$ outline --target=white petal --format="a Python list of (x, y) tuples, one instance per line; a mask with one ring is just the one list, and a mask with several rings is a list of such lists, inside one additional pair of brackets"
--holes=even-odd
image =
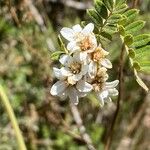
[(67, 55), (62, 55), (59, 60), (61, 64), (65, 66), (69, 66), (73, 61), (73, 58), (71, 56)]
[(103, 66), (110, 69), (111, 67), (112, 69), (112, 65), (111, 62), (107, 59), (103, 59), (101, 62), (102, 66)]
[(93, 89), (92, 85), (88, 83), (83, 80), (80, 80), (77, 84), (76, 86), (79, 91), (82, 92), (89, 92)]
[(62, 75), (66, 77), (67, 76), (73, 75), (72, 74), (68, 68), (66, 67), (62, 67), (60, 70)]
[(100, 93), (96, 93), (97, 97), (100, 102), (100, 106), (103, 107), (104, 105), (104, 99), (101, 95)]
[(90, 33), (93, 32), (94, 28), (94, 24), (92, 23), (90, 23), (86, 25), (82, 31), (82, 32), (88, 34), (86, 33)]
[(97, 72), (97, 64), (96, 63), (92, 61), (89, 65), (89, 69), (88, 72), (90, 77), (93, 78), (94, 78)]
[(53, 95), (57, 95), (62, 92), (67, 88), (67, 84), (63, 81), (57, 81), (52, 87), (50, 91), (51, 94)]
[(114, 88), (115, 89), (108, 89), (109, 95), (112, 96), (117, 96), (118, 94), (118, 90)]
[(100, 94), (103, 99), (104, 99), (108, 97), (108, 91), (104, 90), (106, 91), (102, 91)]
[(89, 66), (87, 65), (82, 65), (81, 67), (81, 71), (82, 75), (85, 75), (88, 71)]
[(66, 90), (62, 92), (57, 95), (62, 99), (60, 100), (65, 100), (66, 99), (68, 95), (67, 94), (67, 90)]
[(73, 104), (77, 105), (79, 101), (78, 97), (78, 93), (76, 89), (74, 87), (70, 87), (68, 91), (68, 95), (70, 99)]
[(78, 52), (74, 54), (73, 57), (77, 62), (86, 62), (87, 57), (87, 53), (85, 52)]
[(111, 82), (106, 82), (105, 88), (107, 89), (111, 89), (116, 87), (118, 85), (119, 81), (120, 80), (115, 80)]
[(53, 71), (56, 78), (61, 79), (65, 79), (65, 76), (62, 74), (61, 69), (59, 69), (55, 67), (53, 67)]
[(72, 52), (73, 52), (80, 49), (78, 45), (77, 47), (77, 43), (74, 41), (72, 41), (67, 44), (67, 49)]
[(106, 99), (109, 99), (108, 95), (108, 91), (104, 91), (96, 93), (98, 98), (100, 102), (100, 104), (103, 108), (104, 105), (104, 102), (108, 100)]
[(72, 80), (74, 81), (78, 81), (81, 80), (82, 76), (83, 76), (81, 72), (80, 74), (76, 74), (72, 76)]
[(81, 32), (82, 30), (81, 26), (78, 24), (72, 27), (75, 33), (76, 32)]
[(60, 32), (64, 38), (68, 40), (69, 41), (73, 41), (74, 39), (74, 31), (72, 29), (64, 27), (65, 28), (62, 28)]

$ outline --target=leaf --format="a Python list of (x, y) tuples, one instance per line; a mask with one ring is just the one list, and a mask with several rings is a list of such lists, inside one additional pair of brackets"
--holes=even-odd
[(103, 1), (107, 8), (111, 11), (113, 10), (113, 0), (103, 0)]
[(146, 91), (148, 92), (150, 90), (148, 88), (142, 80), (138, 75), (136, 69), (134, 69), (134, 73), (136, 78), (137, 83)]
[(137, 69), (135, 70), (140, 70), (141, 68), (139, 63), (137, 62), (133, 62), (133, 68)]
[(132, 34), (139, 31), (140, 30), (144, 27), (145, 23), (145, 22), (141, 20), (137, 20), (139, 21), (136, 21), (126, 26), (125, 29), (126, 33), (128, 33)]
[(123, 2), (124, 4), (126, 0), (116, 0), (116, 4), (114, 5), (118, 6), (123, 4)]
[(119, 25), (118, 28), (119, 33), (123, 36), (125, 35), (125, 28), (121, 25)]
[(100, 35), (104, 37), (104, 38), (109, 40), (110, 42), (112, 39), (112, 37), (109, 33), (105, 32), (101, 32), (101, 34)]
[(127, 19), (125, 25), (127, 25), (133, 21), (137, 16), (139, 12), (139, 10), (135, 9), (129, 9), (131, 10), (127, 10), (124, 14), (125, 15)]
[[(150, 45), (147, 45), (147, 46), (140, 48), (139, 48), (135, 50), (136, 54), (137, 54), (141, 55), (142, 53), (147, 52), (149, 53), (150, 49)], [(149, 51), (148, 52), (148, 50), (149, 50)]]
[(108, 16), (107, 8), (106, 7), (102, 1), (98, 0), (96, 0), (95, 4), (95, 8), (98, 13), (102, 18), (106, 19)]
[(143, 34), (139, 35), (135, 37), (134, 36), (134, 41), (132, 45), (134, 47), (140, 47), (145, 45), (149, 43), (150, 41), (150, 34)]
[(103, 18), (102, 20), (101, 16), (99, 16), (97, 12), (95, 12), (97, 11), (93, 9), (89, 9), (88, 8), (87, 13), (93, 22), (99, 26), (102, 26), (103, 22)]
[(118, 22), (122, 17), (120, 14), (113, 14), (108, 18), (107, 23), (112, 24), (117, 24)]
[(112, 25), (107, 25), (103, 28), (103, 32), (106, 32), (110, 34), (113, 34), (117, 32), (117, 27)]
[(119, 14), (124, 13), (127, 9), (128, 8), (127, 4), (121, 4), (123, 5), (119, 5), (118, 8), (117, 6), (113, 12), (114, 13), (118, 14), (117, 13)]
[(130, 46), (133, 42), (133, 36), (130, 34), (129, 34), (125, 36), (124, 39), (124, 43), (128, 46)]
[(118, 24), (120, 25), (124, 25), (127, 21), (127, 17), (125, 15), (121, 15), (121, 19), (119, 19)]
[(136, 53), (135, 53), (134, 49), (130, 48), (132, 49), (127, 50), (129, 51), (129, 57), (134, 58), (135, 58)]
[(61, 54), (66, 53), (63, 51), (56, 51), (52, 53), (50, 57), (51, 57), (52, 60), (58, 60)]
[(150, 60), (150, 45), (137, 49), (135, 49), (136, 55), (134, 59), (135, 60), (139, 62), (140, 64), (143, 60), (144, 61)]
[(58, 42), (62, 51), (65, 51), (63, 52), (68, 53), (68, 50), (66, 48), (64, 42), (63, 44), (63, 40), (62, 40), (60, 35), (58, 35)]

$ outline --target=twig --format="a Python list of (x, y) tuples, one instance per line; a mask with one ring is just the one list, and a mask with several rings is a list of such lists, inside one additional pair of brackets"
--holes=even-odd
[(115, 124), (119, 113), (120, 107), (120, 101), (122, 100), (123, 94), (123, 76), (124, 60), (125, 44), (123, 44), (120, 55), (119, 65), (120, 63), (119, 70), (119, 93), (117, 101), (117, 107), (115, 112), (114, 115), (110, 129), (110, 130), (109, 134), (110, 133), (107, 139), (106, 146), (105, 145), (105, 150), (109, 150), (110, 148), (111, 143), (113, 136)]
[[(46, 34), (48, 29), (47, 28), (45, 25), (44, 21), (40, 13), (36, 7), (34, 5), (32, 1), (33, 0), (24, 0), (24, 5), (25, 3), (26, 7), (28, 7), (31, 13), (40, 29), (42, 33)], [(50, 51), (51, 50), (55, 50), (55, 48), (51, 39), (47, 37), (46, 39), (47, 45)]]
[(6, 94), (2, 86), (0, 84), (0, 97), (2, 101), (2, 103), (3, 103), (7, 113), (9, 117), (15, 132), (18, 143), (18, 146), (20, 150), (26, 150), (26, 148), (23, 137), (20, 130), (19, 125), (18, 126), (17, 120), (15, 116), (14, 112), (11, 106), (7, 96), (6, 95)]
[(80, 115), (78, 110), (77, 106), (71, 103), (70, 102), (70, 107), (75, 121), (79, 129), (81, 135), (83, 139), (86, 143), (89, 150), (96, 150), (96, 149), (93, 145), (90, 137), (86, 132), (86, 130), (84, 126)]
[(137, 7), (139, 0), (133, 0), (132, 7), (133, 8)]
[(79, 10), (85, 10), (93, 6), (91, 4), (90, 2), (80, 2), (73, 0), (46, 0), (47, 2), (60, 3), (68, 7), (73, 8)]

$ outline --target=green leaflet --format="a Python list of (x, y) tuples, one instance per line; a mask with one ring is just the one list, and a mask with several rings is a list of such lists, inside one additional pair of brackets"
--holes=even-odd
[(140, 47), (145, 45), (149, 43), (150, 41), (150, 34), (143, 34), (139, 35), (135, 37), (134, 36), (134, 41), (132, 45), (134, 47)]
[(125, 36), (124, 39), (124, 43), (128, 46), (130, 46), (133, 42), (133, 36), (130, 34), (129, 34)]
[(108, 12), (106, 7), (102, 1), (98, 0), (96, 0), (95, 4), (95, 8), (97, 12), (102, 18), (106, 19), (108, 16)]
[(61, 54), (66, 53), (63, 51), (56, 51), (52, 53), (50, 57), (51, 57), (52, 60), (58, 60)]
[(147, 46), (140, 48), (136, 49), (135, 51), (137, 55), (140, 55), (145, 52), (149, 52), (150, 54), (149, 50), (150, 52), (150, 45), (147, 45)]
[(142, 66), (140, 70), (141, 72), (145, 72), (149, 74), (150, 74), (150, 64), (146, 65), (148, 66)]
[(116, 0), (115, 6), (116, 5), (117, 6), (121, 5), (127, 1), (125, 0)]
[(109, 10), (111, 13), (113, 10), (113, 0), (103, 0), (103, 2)]
[(65, 44), (64, 44), (62, 39), (60, 35), (58, 35), (58, 42), (60, 46), (62, 52), (63, 51), (66, 53), (68, 53), (68, 51), (65, 46)]
[(137, 20), (139, 21), (136, 21), (130, 24), (125, 27), (125, 30), (127, 34), (133, 34), (137, 32), (143, 28), (145, 24), (145, 22), (141, 20)]
[(126, 11), (128, 7), (127, 4), (123, 4), (118, 6), (117, 6), (113, 12), (113, 13), (117, 13), (120, 14)]
[(123, 13), (126, 17), (127, 19), (124, 25), (127, 25), (133, 21), (137, 16), (139, 12), (139, 10), (135, 9), (131, 9), (127, 10), (127, 11)]
[(110, 24), (106, 25), (103, 29), (103, 32), (106, 32), (110, 34), (113, 34), (117, 32), (117, 27), (112, 25), (108, 25)]
[(131, 59), (135, 58), (136, 54), (134, 50), (135, 49), (130, 48), (132, 49), (127, 50), (129, 51), (129, 57), (133, 58)]
[(122, 17), (120, 14), (113, 14), (108, 18), (107, 23), (112, 24), (117, 24)]
[(101, 36), (108, 40), (109, 41), (113, 40), (112, 39), (112, 37), (109, 33), (105, 32), (101, 32)]
[(124, 36), (125, 34), (125, 28), (121, 25), (118, 26), (118, 31), (120, 34), (120, 35)]
[(102, 26), (103, 22), (103, 18), (102, 20), (101, 16), (99, 16), (97, 12), (95, 12), (97, 11), (93, 9), (89, 9), (88, 8), (87, 13), (93, 22), (98, 26)]

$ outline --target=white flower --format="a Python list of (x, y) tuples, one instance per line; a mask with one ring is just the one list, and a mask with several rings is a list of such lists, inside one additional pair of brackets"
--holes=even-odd
[[(69, 84), (67, 80), (60, 80), (56, 82), (51, 88), (50, 93), (55, 96), (59, 96), (60, 98), (64, 99), (68, 97), (69, 97), (70, 100), (76, 105), (78, 104), (80, 96), (81, 97), (87, 96), (86, 95), (87, 93), (91, 91), (93, 87), (91, 86), (93, 85), (91, 85), (84, 80), (79, 80), (81, 81), (76, 82), (76, 84), (72, 85), (73, 84)], [(60, 73), (61, 75), (61, 70)], [(58, 70), (57, 71), (58, 73)]]
[(111, 96), (117, 96), (118, 94), (118, 89), (117, 91), (116, 86), (117, 86), (119, 82), (120, 81), (116, 80), (111, 82), (106, 82), (102, 90), (98, 92), (96, 92), (96, 96), (97, 96), (100, 102), (100, 105), (103, 106), (104, 106), (104, 103), (107, 102), (111, 102), (112, 100), (111, 101)]
[(98, 68), (102, 66), (109, 69), (113, 67), (112, 66), (111, 62), (105, 57), (110, 53), (106, 51), (99, 45), (93, 52), (89, 54), (90, 56), (89, 61), (90, 61), (89, 65), (89, 69), (88, 72), (90, 77), (93, 78), (96, 76), (97, 70)]
[(108, 78), (107, 69), (103, 67), (101, 68), (99, 68), (95, 77), (93, 78), (87, 78), (87, 81), (93, 86), (93, 90), (95, 94), (99, 100), (102, 107), (104, 104), (104, 102), (108, 102), (111, 101), (111, 96), (115, 96), (118, 95), (118, 92), (116, 88), (114, 88), (118, 85), (119, 81), (117, 80), (110, 82), (106, 82)]
[(77, 81), (81, 80), (81, 79), (88, 71), (87, 57), (87, 53), (83, 52), (85, 53), (79, 53), (77, 52), (73, 54), (73, 56), (68, 55), (66, 54), (61, 56), (59, 60), (60, 62), (64, 67), (61, 68), (61, 72), (63, 75), (64, 76), (68, 77), (67, 79), (69, 84), (73, 84), (72, 85), (76, 83)]
[(92, 90), (93, 86), (88, 83), (83, 79), (81, 78), (87, 73), (88, 69), (88, 65), (86, 63), (86, 57), (87, 57), (86, 53), (74, 53), (73, 57), (69, 55), (62, 55), (59, 61), (60, 61), (63, 66), (61, 69), (55, 68), (55, 67), (53, 68), (54, 74), (57, 79), (59, 79), (52, 87), (50, 91), (51, 94), (55, 96), (58, 96), (64, 99), (68, 97), (72, 100), (74, 104), (78, 104), (79, 98), (82, 97), (86, 96), (86, 94)]
[(96, 37), (95, 36), (93, 32), (94, 28), (94, 24), (90, 23), (88, 24), (82, 29), (80, 25), (78, 24), (72, 27), (72, 29), (70, 28), (65, 27), (61, 29), (60, 33), (61, 33), (63, 37), (69, 41), (68, 46), (67, 44), (67, 49), (72, 52), (78, 51), (82, 51), (91, 52), (94, 50), (97, 45)]

